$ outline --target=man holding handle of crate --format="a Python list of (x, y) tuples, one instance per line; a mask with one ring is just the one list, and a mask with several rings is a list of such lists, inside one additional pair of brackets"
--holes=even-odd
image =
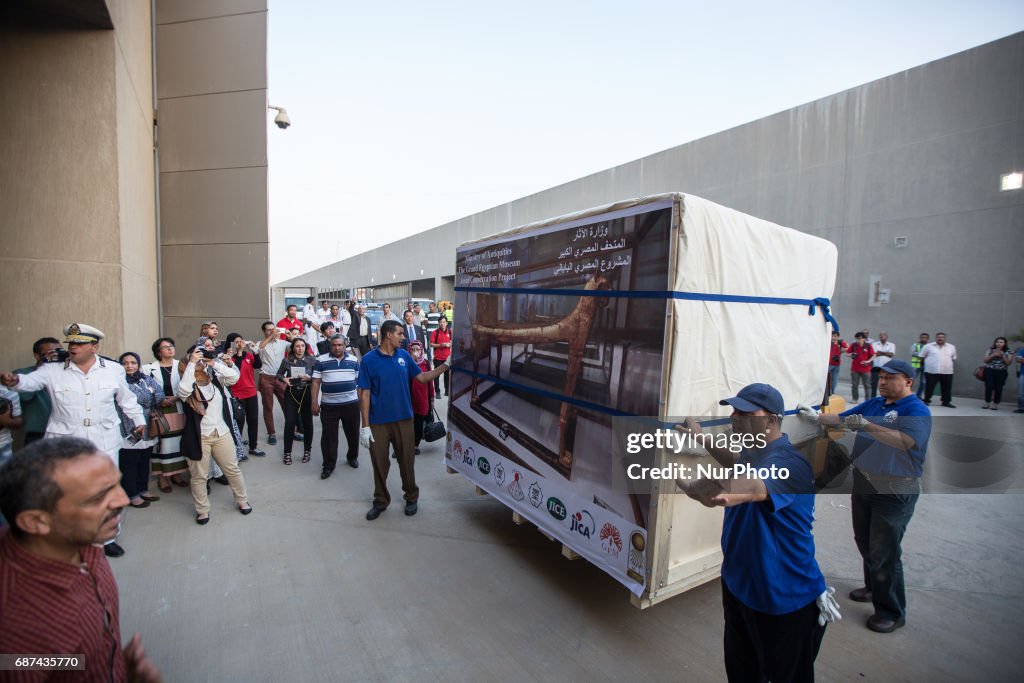
[[(780, 392), (768, 384), (747, 385), (734, 397), (721, 400), (719, 404), (732, 406), (731, 424), (734, 434), (749, 436), (755, 447), (737, 450), (712, 447), (713, 440), (703, 441), (709, 453), (734, 476), (723, 479), (679, 479), (676, 483), (688, 496), (709, 507), (726, 507), (722, 535), (723, 561), (721, 579), (725, 624), (724, 647), (726, 673), (730, 681), (812, 681), (814, 666), (827, 623), (841, 618), (835, 601), (814, 558), (813, 519), (815, 486), (811, 467), (780, 429), (785, 407)], [(676, 429), (694, 435), (702, 433), (700, 423), (691, 417)], [(775, 478), (750, 477), (750, 470), (780, 472)]]

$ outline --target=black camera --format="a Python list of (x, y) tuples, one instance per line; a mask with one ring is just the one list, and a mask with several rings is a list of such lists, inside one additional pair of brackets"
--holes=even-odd
[(209, 350), (204, 348), (202, 351), (202, 357), (205, 359), (212, 360), (216, 358), (217, 354), (215, 350)]
[(63, 348), (56, 348), (44, 357), (44, 362), (64, 362), (69, 358), (69, 354), (67, 350)]

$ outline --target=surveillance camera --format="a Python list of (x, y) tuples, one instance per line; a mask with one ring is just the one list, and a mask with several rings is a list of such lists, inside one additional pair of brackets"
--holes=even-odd
[(290, 120), (285, 109), (281, 108), (278, 113), (274, 120), (274, 122), (279, 128), (283, 130), (288, 128), (291, 124)]

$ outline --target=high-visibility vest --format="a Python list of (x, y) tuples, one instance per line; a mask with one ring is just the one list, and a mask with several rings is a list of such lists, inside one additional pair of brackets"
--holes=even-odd
[(917, 369), (921, 368), (923, 362), (919, 355), (924, 346), (925, 345), (918, 342), (912, 345), (912, 354), (911, 363), (914, 368)]

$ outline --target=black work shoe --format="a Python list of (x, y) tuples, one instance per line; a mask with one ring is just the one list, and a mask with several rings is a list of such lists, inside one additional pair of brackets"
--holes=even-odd
[(359, 464), (357, 459), (348, 459), (347, 462), (350, 467), (355, 469), (359, 467)]
[(867, 628), (875, 632), (882, 633), (890, 633), (905, 625), (905, 619), (892, 620), (876, 615), (872, 615), (867, 621)]
[(323, 481), (324, 480), (330, 477), (333, 471), (326, 468), (324, 468), (321, 473), (320, 477)]
[(386, 508), (380, 508), (374, 505), (366, 514), (366, 519), (371, 521), (377, 519), (384, 510)]
[(416, 502), (412, 502), (406, 504), (404, 512), (406, 516), (411, 516), (416, 514), (418, 510), (418, 506)]
[(125, 550), (120, 545), (115, 542), (103, 545), (105, 556), (113, 558), (120, 557), (125, 554)]
[(950, 403), (941, 403), (942, 407), (944, 407), (954, 409), (956, 408), (956, 406)]
[(865, 587), (860, 587), (849, 592), (849, 598), (854, 601), (863, 603), (872, 602), (872, 592)]
[(214, 478), (214, 480), (223, 485), (229, 485), (229, 481), (225, 474)]
[(205, 517), (201, 517), (201, 516), (197, 514), (196, 519), (196, 523), (199, 525), (206, 525), (210, 520), (209, 514)]
[(414, 455), (418, 455), (420, 454), (420, 450), (417, 446), (414, 451)]
[(264, 451), (254, 448), (250, 448), (248, 452), (249, 455), (257, 457), (264, 457), (267, 455)]

